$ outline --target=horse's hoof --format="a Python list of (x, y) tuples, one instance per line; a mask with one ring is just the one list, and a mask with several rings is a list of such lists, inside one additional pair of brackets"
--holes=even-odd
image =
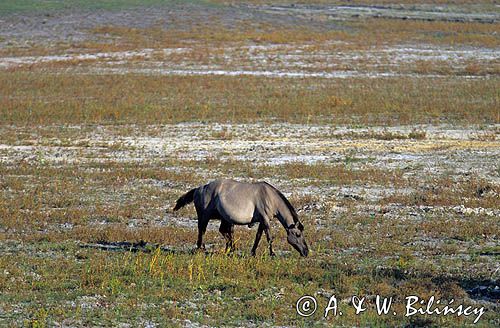
[(205, 247), (204, 246), (202, 247), (197, 247), (196, 250), (195, 248), (193, 253), (205, 253), (207, 252)]

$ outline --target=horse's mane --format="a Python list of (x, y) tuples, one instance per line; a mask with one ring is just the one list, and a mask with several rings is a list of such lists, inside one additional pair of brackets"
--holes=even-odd
[(276, 192), (284, 202), (287, 207), (290, 211), (292, 215), (294, 222), (295, 223), (299, 222), (299, 219), (297, 214), (294, 208), (285, 196), (276, 188), (270, 184), (266, 182), (263, 182), (270, 187)]

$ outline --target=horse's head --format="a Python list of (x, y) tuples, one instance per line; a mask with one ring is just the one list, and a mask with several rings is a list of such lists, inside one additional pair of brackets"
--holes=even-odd
[(293, 224), (287, 228), (287, 239), (288, 243), (292, 245), (300, 254), (301, 256), (306, 257), (308, 254), (309, 250), (303, 234), (304, 227), (303, 226), (300, 222), (295, 223), (297, 224)]

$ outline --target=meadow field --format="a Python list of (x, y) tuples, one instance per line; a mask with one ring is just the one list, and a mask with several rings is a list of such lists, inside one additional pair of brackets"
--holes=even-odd
[[(113, 0), (106, 1), (12, 0), (0, 4), (0, 326), (11, 327), (393, 327), (499, 327), (500, 309), (500, 8), (497, 1), (433, 0), (319, 1), (259, 0), (232, 1), (218, 0), (165, 1)], [(207, 252), (196, 252), (197, 222), (193, 205), (172, 213), (176, 199), (189, 190), (219, 177), (245, 181), (267, 181), (281, 190), (299, 212), (311, 253), (304, 259), (286, 242), (286, 232), (277, 221), (272, 224), (276, 257), (268, 256), (266, 239), (262, 240), (255, 258), (249, 255), (258, 228), (236, 227), (236, 252), (227, 255), (217, 221), (210, 222), (205, 238)], [(433, 296), (443, 303), (483, 308), (484, 313), (475, 324), (476, 315), (405, 314), (406, 297), (413, 295), (427, 301)], [(317, 299), (317, 312), (305, 318), (296, 312), (297, 300), (307, 294)], [(379, 315), (375, 312), (376, 296), (394, 299), (390, 314)], [(335, 296), (343, 315), (323, 315), (331, 297)], [(366, 311), (356, 315), (352, 298), (365, 297)]]

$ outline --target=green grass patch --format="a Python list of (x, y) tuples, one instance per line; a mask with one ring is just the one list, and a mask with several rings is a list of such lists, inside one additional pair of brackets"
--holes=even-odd
[(76, 9), (87, 10), (119, 10), (137, 7), (158, 6), (170, 5), (185, 2), (197, 2), (201, 3), (205, 1), (189, 0), (105, 0), (101, 1), (91, 0), (11, 0), (0, 2), (0, 15), (35, 13), (46, 13), (53, 12)]

